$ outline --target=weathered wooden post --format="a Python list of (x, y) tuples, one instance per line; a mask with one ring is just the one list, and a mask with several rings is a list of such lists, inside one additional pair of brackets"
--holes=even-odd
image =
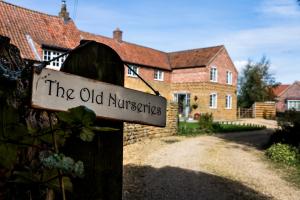
[[(87, 143), (80, 140), (74, 140), (65, 146), (68, 147), (64, 150), (72, 154), (73, 157), (88, 164), (85, 169), (86, 175), (84, 179), (73, 180), (73, 188), (75, 196), (71, 199), (93, 199), (114, 200), (118, 200), (122, 199), (122, 171), (123, 149), (123, 122), (102, 119), (97, 121), (99, 126), (112, 127), (119, 129), (119, 131), (111, 133), (102, 133), (98, 134), (92, 143)], [(121, 86), (124, 86), (124, 66), (122, 61), (116, 52), (108, 46), (94, 42), (90, 42), (86, 46), (71, 53), (66, 60), (61, 70), (62, 71), (81, 76)]]

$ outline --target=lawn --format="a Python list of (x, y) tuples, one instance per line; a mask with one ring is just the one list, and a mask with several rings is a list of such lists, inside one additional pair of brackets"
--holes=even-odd
[(251, 124), (233, 124), (221, 123), (215, 122), (205, 128), (201, 128), (198, 122), (180, 122), (179, 125), (179, 132), (178, 130), (179, 135), (190, 135), (205, 134), (222, 133), (237, 132), (248, 131), (265, 129), (267, 127)]

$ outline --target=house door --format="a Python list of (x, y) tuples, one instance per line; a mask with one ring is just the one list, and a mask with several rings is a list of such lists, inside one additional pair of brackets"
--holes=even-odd
[(178, 101), (178, 110), (179, 114), (180, 114), (185, 117), (188, 117), (190, 110), (190, 94), (188, 93), (175, 93), (174, 95), (174, 99), (177, 103)]

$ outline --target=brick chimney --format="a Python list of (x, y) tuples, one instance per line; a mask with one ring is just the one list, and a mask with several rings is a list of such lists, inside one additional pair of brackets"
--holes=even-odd
[(123, 33), (119, 28), (115, 28), (117, 29), (113, 31), (113, 39), (119, 42), (122, 42), (122, 33)]
[(65, 22), (69, 21), (70, 20), (69, 13), (70, 12), (67, 12), (66, 0), (62, 0), (61, 11), (59, 13), (59, 17), (63, 18)]

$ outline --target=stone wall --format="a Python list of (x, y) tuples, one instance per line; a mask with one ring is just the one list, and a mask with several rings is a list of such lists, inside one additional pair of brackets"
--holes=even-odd
[(167, 117), (166, 127), (162, 128), (158, 127), (143, 125), (136, 124), (130, 123), (124, 123), (124, 145), (132, 144), (147, 138), (162, 137), (174, 135), (177, 133), (178, 126), (177, 122), (178, 118), (177, 112), (178, 114), (178, 104), (174, 102), (168, 102), (167, 108), (167, 112), (166, 119)]
[[(197, 104), (198, 108), (192, 110), (191, 115), (192, 117), (196, 113), (212, 113), (215, 120), (236, 120), (237, 116), (236, 117), (237, 109), (237, 103), (236, 86), (208, 82), (204, 83), (202, 82), (194, 83), (175, 83), (171, 84), (171, 89), (173, 93), (190, 93), (190, 105)], [(210, 108), (209, 106), (210, 94), (215, 93), (217, 94), (217, 108)], [(225, 103), (226, 95), (232, 95), (232, 108), (230, 109), (225, 108)], [(197, 96), (196, 100), (195, 102), (195, 96)]]

